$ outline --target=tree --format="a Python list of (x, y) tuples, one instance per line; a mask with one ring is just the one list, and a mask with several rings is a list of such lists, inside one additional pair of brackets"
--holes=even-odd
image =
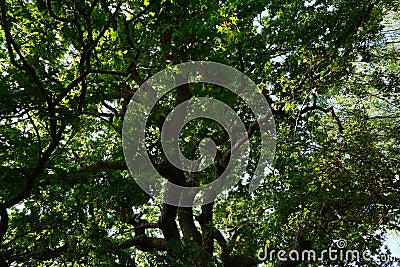
[[(1, 0), (1, 69), (0, 136), (1, 140), (0, 207), (0, 265), (61, 266), (133, 266), (137, 265), (210, 266), (252, 266), (261, 263), (257, 256), (261, 248), (304, 251), (311, 248), (319, 252), (333, 246), (333, 240), (346, 239), (348, 249), (371, 250), (373, 254), (390, 253), (381, 250), (385, 229), (399, 230), (399, 127), (399, 77), (398, 14), (393, 1), (262, 1), (154, 1), (62, 1), (40, 0), (20, 2)], [(251, 151), (247, 174), (235, 187), (216, 201), (200, 207), (175, 207), (151, 197), (141, 190), (128, 170), (122, 151), (122, 126), (128, 103), (141, 84), (159, 71), (176, 64), (196, 60), (207, 60), (226, 64), (246, 73), (257, 85), (261, 94), (268, 100), (275, 118), (277, 137), (276, 155), (271, 170), (257, 190), (249, 194), (247, 177), (252, 175), (260, 153), (260, 136), (254, 116), (242, 99), (222, 88), (210, 85), (194, 84), (179, 87), (163, 97), (154, 108), (147, 123), (148, 153), (161, 174), (169, 180), (197, 184), (209, 183), (224, 170), (223, 158), (217, 156), (213, 167), (195, 175), (176, 169), (168, 163), (161, 146), (160, 131), (165, 118), (175, 106), (190, 98), (203, 96), (220, 100), (230, 105), (239, 115), (249, 132)], [(185, 156), (193, 159), (199, 155), (198, 143), (205, 137), (214, 139), (222, 156), (229, 148), (231, 140), (216, 122), (204, 119), (187, 123), (180, 136), (180, 147)], [(276, 255), (269, 263), (278, 266), (319, 265), (318, 261), (277, 260)], [(367, 262), (370, 266), (383, 264), (378, 261)], [(323, 259), (322, 264), (329, 265), (329, 259)], [(360, 265), (366, 263), (361, 259), (355, 262)], [(334, 262), (342, 267), (346, 262)]]

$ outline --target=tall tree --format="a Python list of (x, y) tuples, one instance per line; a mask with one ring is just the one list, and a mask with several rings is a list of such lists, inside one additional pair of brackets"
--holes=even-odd
[[(178, 266), (253, 266), (262, 262), (256, 257), (261, 248), (304, 251), (311, 248), (319, 252), (333, 246), (333, 240), (346, 239), (348, 249), (370, 250), (375, 254), (389, 253), (381, 249), (385, 229), (399, 230), (399, 69), (399, 46), (398, 1), (335, 0), (293, 1), (211, 1), (155, 0), (133, 1), (60, 1), (44, 0), (22, 1), (0, 0), (1, 21), (0, 42), (1, 95), (0, 108), (0, 266), (101, 266), (169, 265)], [(208, 183), (220, 175), (228, 158), (216, 156), (214, 167), (195, 175), (177, 169), (169, 163), (163, 152), (159, 134), (165, 118), (175, 106), (191, 98), (203, 96), (223, 101), (239, 114), (249, 133), (251, 152), (246, 176), (231, 190), (214, 202), (199, 207), (185, 208), (163, 204), (161, 199), (152, 198), (142, 191), (128, 170), (122, 150), (122, 125), (129, 101), (140, 85), (159, 71), (176, 64), (196, 60), (207, 60), (226, 64), (243, 72), (253, 80), (270, 105), (276, 121), (277, 135), (276, 156), (270, 172), (262, 180), (262, 184), (254, 193), (249, 194), (247, 177), (252, 175), (260, 153), (260, 136), (254, 116), (244, 101), (227, 90), (212, 85), (192, 84), (174, 89), (157, 103), (147, 123), (148, 152), (160, 174), (171, 181), (198, 184)], [(205, 119), (190, 122), (182, 129), (180, 145), (183, 154), (192, 159), (198, 156), (197, 144), (206, 137), (214, 139), (220, 154), (225, 155), (232, 141), (216, 122)], [(277, 260), (276, 256), (268, 262), (276, 266), (329, 265), (329, 258), (318, 261)], [(369, 266), (382, 266), (381, 261), (368, 262)], [(355, 260), (358, 265), (366, 263), (361, 259)], [(342, 267), (346, 262), (334, 262)]]

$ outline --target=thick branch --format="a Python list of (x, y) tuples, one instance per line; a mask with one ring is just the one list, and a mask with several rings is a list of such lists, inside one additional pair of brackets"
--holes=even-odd
[(179, 223), (181, 229), (184, 237), (192, 240), (196, 243), (200, 245), (201, 243), (202, 238), (200, 233), (197, 228), (194, 222), (193, 211), (194, 210), (190, 207), (184, 207), (186, 208), (181, 207), (178, 211), (178, 215)]
[(9, 218), (8, 216), (7, 209), (2, 207), (1, 209), (0, 207), (0, 244), (1, 244), (4, 237), (4, 236), (8, 230), (8, 222)]
[(213, 249), (214, 249), (213, 245), (214, 243), (213, 236), (213, 232), (214, 228), (212, 223), (213, 213), (213, 202), (210, 203), (202, 206), (202, 212), (198, 218), (197, 219), (200, 224), (202, 232), (202, 242), (203, 250), (211, 254), (213, 253)]
[(27, 181), (23, 190), (20, 194), (13, 198), (0, 204), (0, 214), (1, 218), (0, 227), (0, 242), (8, 229), (8, 220), (7, 209), (17, 204), (27, 198), (31, 194), (35, 181), (43, 172), (45, 165), (50, 158), (51, 155), (58, 145), (60, 141), (65, 128), (65, 126), (61, 126), (57, 134), (48, 147), (39, 161), (37, 166), (35, 170), (27, 177)]
[(214, 239), (216, 240), (219, 245), (221, 249), (221, 251), (220, 258), (223, 263), (225, 263), (229, 261), (230, 255), (227, 242), (222, 234), (219, 230), (215, 229), (214, 228), (213, 235)]
[(37, 177), (43, 173), (44, 168), (52, 153), (56, 148), (58, 145), (60, 141), (65, 128), (65, 126), (61, 126), (57, 135), (52, 141), (44, 153), (42, 158), (40, 159), (36, 168), (27, 178), (27, 182), (24, 189), (19, 195), (12, 199), (0, 204), (0, 210), (4, 208), (9, 208), (17, 204), (29, 196), (32, 190), (35, 181)]
[(178, 207), (167, 204), (163, 204), (161, 214), (161, 216), (159, 220), (159, 224), (160, 228), (163, 233), (164, 236), (167, 241), (172, 240), (179, 240), (180, 236), (178, 228), (176, 222), (177, 208)]

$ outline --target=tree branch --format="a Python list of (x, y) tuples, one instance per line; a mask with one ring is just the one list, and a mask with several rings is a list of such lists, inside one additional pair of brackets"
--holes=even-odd
[(297, 232), (295, 239), (295, 242), (291, 250), (287, 252), (283, 258), (287, 259), (284, 261), (279, 260), (275, 263), (275, 267), (295, 267), (299, 265), (303, 262), (301, 258), (301, 256), (299, 261), (295, 260), (291, 260), (289, 256), (290, 251), (294, 251), (293, 250), (297, 251), (300, 256), (304, 252), (302, 251), (311, 249), (311, 242), (306, 240), (303, 235), (303, 233), (301, 229)]
[(2, 207), (0, 209), (0, 244), (1, 244), (5, 235), (8, 230), (9, 220), (7, 209), (8, 208)]
[(326, 108), (326, 109), (320, 106), (316, 105), (315, 101), (313, 105), (314, 106), (310, 106), (306, 107), (300, 111), (300, 114), (304, 114), (307, 112), (317, 110), (321, 111), (325, 113), (331, 113), (333, 118), (334, 118), (338, 126), (340, 134), (341, 133), (343, 133), (344, 128), (339, 118), (335, 112), (333, 106)]
[(47, 9), (48, 10), (51, 17), (59, 21), (65, 22), (67, 23), (76, 21), (74, 20), (76, 19), (68, 18), (64, 18), (59, 16), (55, 14), (52, 8), (51, 0), (48, 0), (46, 1)]
[(365, 20), (371, 13), (375, 4), (374, 2), (370, 2), (369, 1), (368, 6), (365, 10), (365, 5), (363, 8), (363, 13), (358, 19), (356, 23), (354, 24), (346, 31), (334, 41), (334, 44), (338, 45), (347, 38), (355, 31), (360, 27), (362, 26)]
[(201, 241), (202, 239), (201, 235), (196, 226), (194, 222), (193, 211), (194, 210), (190, 207), (180, 207), (178, 210), (178, 218), (180, 227), (182, 231), (184, 237), (194, 241), (196, 243), (200, 245), (201, 245)]
[(259, 129), (259, 123), (263, 123), (268, 121), (271, 118), (272, 114), (268, 113), (256, 121), (252, 123), (248, 126), (247, 135), (242, 137), (241, 139), (237, 140), (235, 144), (225, 152), (220, 163), (223, 167), (226, 167), (230, 157), (232, 153), (239, 149), (241, 145), (242, 145), (251, 138), (255, 131)]
[[(21, 52), (19, 46), (15, 42), (8, 27), (7, 13), (6, 8), (6, 0), (1, 0), (0, 5), (3, 29), (5, 34), (7, 47), (10, 58), (11, 63), (17, 68), (21, 70), (24, 70), (27, 74), (33, 81), (38, 87), (46, 101), (48, 105), (50, 110), (52, 109), (51, 97), (47, 94), (44, 86), (38, 77), (35, 70), (27, 61)], [(14, 49), (22, 62), (22, 65), (17, 63), (14, 55), (13, 51)]]
[(220, 258), (223, 263), (225, 263), (229, 261), (230, 255), (227, 242), (222, 234), (218, 229), (214, 229), (213, 236), (219, 245), (221, 249)]
[(118, 4), (114, 12), (114, 13), (111, 14), (102, 30), (94, 41), (89, 41), (83, 49), (84, 49), (81, 56), (81, 62), (88, 62), (87, 67), (86, 65), (86, 70), (82, 70), (79, 76), (68, 85), (60, 94), (56, 99), (55, 101), (55, 105), (56, 105), (61, 102), (62, 99), (75, 87), (80, 83), (84, 81), (87, 76), (92, 73), (93, 73), (90, 66), (90, 53), (96, 46), (105, 33), (109, 28), (112, 22), (115, 18), (118, 13), (122, 3), (118, 3)]

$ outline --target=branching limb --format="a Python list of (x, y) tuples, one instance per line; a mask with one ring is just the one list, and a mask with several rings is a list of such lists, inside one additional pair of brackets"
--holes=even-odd
[(84, 47), (82, 52), (80, 61), (86, 63), (86, 70), (81, 70), (80, 75), (67, 86), (65, 88), (55, 100), (54, 105), (58, 105), (68, 94), (68, 93), (80, 83), (84, 82), (84, 81), (89, 74), (93, 73), (91, 69), (90, 62), (90, 55), (91, 51), (95, 48), (100, 40), (104, 35), (111, 25), (112, 21), (114, 21), (121, 7), (122, 3), (118, 3), (118, 4), (114, 12), (110, 16), (107, 21), (106, 24), (98, 35), (95, 40), (89, 41)]
[(71, 18), (66, 18), (56, 15), (53, 10), (51, 0), (48, 0), (46, 1), (47, 9), (51, 17), (59, 21), (68, 23), (70, 22), (72, 22), (70, 23), (75, 22), (75, 19)]
[(300, 111), (300, 114), (304, 114), (310, 111), (318, 110), (323, 112), (326, 113), (331, 113), (333, 118), (334, 118), (338, 126), (340, 134), (341, 133), (343, 133), (344, 128), (339, 118), (335, 112), (333, 106), (328, 108), (324, 108), (320, 106), (319, 106), (314, 102), (313, 106), (306, 107)]
[(311, 242), (305, 239), (301, 228), (296, 234), (295, 241), (295, 242), (291, 250), (287, 252), (283, 258), (287, 259), (285, 261), (281, 260), (279, 260), (275, 263), (275, 267), (295, 267), (301, 264), (303, 260), (294, 260), (290, 259), (289, 255), (290, 251), (294, 251), (293, 250), (297, 251), (299, 255), (302, 255), (303, 251), (311, 249)]
[(260, 118), (259, 120), (252, 123), (248, 126), (247, 135), (243, 137), (236, 141), (236, 142), (231, 148), (226, 151), (220, 162), (220, 164), (224, 167), (226, 167), (230, 157), (232, 153), (239, 149), (241, 145), (242, 145), (252, 137), (255, 132), (255, 131), (259, 129), (259, 123), (264, 123), (271, 119), (272, 114), (268, 113)]
[(201, 243), (202, 238), (200, 233), (197, 228), (194, 222), (193, 209), (190, 207), (182, 207), (178, 209), (178, 218), (180, 227), (182, 231), (182, 233), (184, 237), (192, 240), (196, 243), (200, 245)]
[(230, 255), (227, 242), (222, 234), (218, 229), (214, 229), (213, 236), (219, 245), (221, 249), (221, 251), (220, 258), (223, 263), (224, 261), (224, 263), (229, 261)]

